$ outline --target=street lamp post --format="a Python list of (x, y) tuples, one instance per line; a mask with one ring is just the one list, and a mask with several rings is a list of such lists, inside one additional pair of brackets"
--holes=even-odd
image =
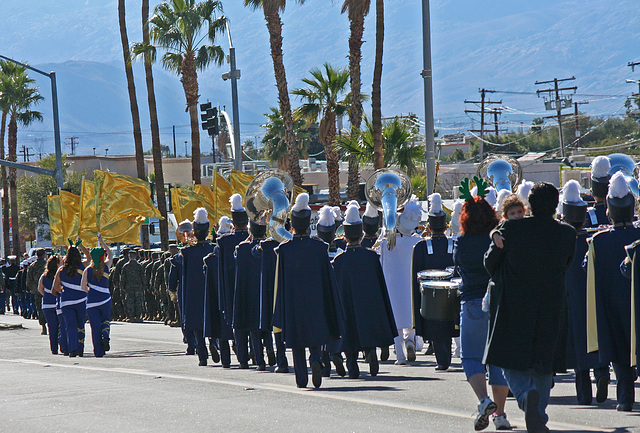
[(430, 21), (429, 0), (422, 0), (423, 34), (423, 68), (421, 75), (424, 80), (425, 127), (425, 150), (427, 195), (433, 192), (435, 187), (435, 143), (434, 134), (433, 111), (432, 71), (431, 56), (430, 27)]
[(235, 46), (233, 46), (229, 24), (227, 21), (226, 25), (229, 43), (229, 55), (230, 71), (222, 75), (223, 80), (231, 79), (232, 101), (233, 127), (234, 147), (234, 152), (235, 156), (234, 161), (234, 169), (240, 171), (242, 170), (242, 150), (240, 141), (239, 111), (237, 81), (241, 75), (241, 71), (236, 68)]
[(54, 138), (55, 146), (56, 168), (54, 171), (42, 169), (38, 167), (33, 167), (26, 165), (14, 163), (8, 161), (0, 160), (0, 165), (2, 165), (50, 175), (56, 178), (57, 186), (59, 190), (63, 188), (63, 175), (62, 158), (60, 134), (56, 76), (54, 71), (48, 73), (4, 56), (0, 55), (0, 58), (22, 66), (33, 71), (48, 77), (51, 81), (52, 102), (53, 110)]

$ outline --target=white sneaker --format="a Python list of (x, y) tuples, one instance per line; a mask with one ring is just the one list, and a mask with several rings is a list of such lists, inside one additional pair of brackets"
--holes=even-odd
[(512, 428), (511, 424), (510, 423), (507, 419), (506, 414), (500, 414), (502, 415), (497, 415), (493, 417), (493, 422), (495, 426), (496, 430), (511, 430)]
[(489, 423), (489, 418), (494, 412), (497, 408), (496, 403), (492, 401), (489, 397), (485, 397), (478, 406), (478, 414), (474, 422), (474, 429), (477, 431), (483, 430), (488, 427)]
[(416, 348), (414, 343), (412, 340), (408, 340), (405, 344), (406, 349), (407, 359), (410, 362), (414, 362), (416, 359)]
[(394, 364), (397, 365), (406, 365), (407, 363), (408, 362), (404, 359), (400, 359), (396, 360)]

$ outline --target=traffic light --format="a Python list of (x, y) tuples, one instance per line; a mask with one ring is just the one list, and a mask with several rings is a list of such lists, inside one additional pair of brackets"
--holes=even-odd
[(151, 235), (155, 235), (155, 225), (153, 222), (149, 224), (149, 232)]
[(200, 108), (202, 112), (201, 116), (202, 124), (202, 129), (207, 130), (210, 136), (217, 135), (219, 131), (218, 112), (217, 108), (211, 106), (213, 105), (209, 102), (200, 104)]

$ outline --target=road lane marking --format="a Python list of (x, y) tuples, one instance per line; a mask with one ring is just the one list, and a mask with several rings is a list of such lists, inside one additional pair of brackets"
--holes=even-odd
[[(469, 413), (465, 412), (439, 408), (429, 406), (360, 397), (338, 395), (331, 393), (331, 389), (315, 390), (309, 388), (303, 389), (288, 385), (251, 382), (238, 380), (220, 379), (179, 374), (118, 367), (104, 367), (73, 364), (64, 364), (25, 359), (0, 359), (1, 362), (84, 370), (89, 371), (117, 373), (155, 378), (159, 377), (180, 380), (208, 383), (278, 392), (283, 392), (311, 397), (384, 407), (466, 419), (472, 419)], [(606, 429), (560, 422), (550, 422), (547, 427), (554, 429), (593, 432), (615, 432), (615, 429)], [(525, 419), (511, 418), (511, 420), (525, 426)]]

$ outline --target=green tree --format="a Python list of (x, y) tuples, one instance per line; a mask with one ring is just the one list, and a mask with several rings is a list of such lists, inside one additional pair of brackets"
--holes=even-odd
[[(364, 24), (365, 18), (370, 9), (370, 0), (344, 0), (342, 8), (342, 13), (347, 13), (350, 24), (349, 49), (349, 63), (351, 96), (349, 110), (349, 118), (352, 130), (352, 134), (359, 130), (361, 126), (363, 108), (361, 97), (361, 63), (362, 55), (361, 48), (363, 41)], [(349, 163), (349, 170), (347, 186), (347, 195), (349, 200), (358, 199), (359, 191), (359, 169), (357, 155), (349, 155), (348, 159)]]
[[(225, 31), (226, 19), (222, 14), (222, 4), (215, 0), (205, 0), (201, 2), (194, 0), (169, 0), (158, 5), (154, 10), (154, 16), (149, 20), (150, 28), (151, 43), (134, 44), (133, 51), (136, 56), (144, 55), (147, 61), (154, 61), (157, 49), (164, 51), (162, 58), (163, 67), (178, 74), (185, 93), (187, 108), (190, 118), (192, 150), (192, 178), (194, 183), (201, 184), (199, 120), (198, 109), (199, 90), (197, 73), (204, 70), (213, 63), (221, 66), (225, 54), (219, 45), (215, 45), (216, 37)], [(210, 45), (203, 43), (208, 41)]]
[(346, 68), (335, 68), (326, 62), (323, 70), (315, 68), (310, 71), (312, 78), (306, 78), (302, 80), (308, 87), (295, 89), (292, 93), (302, 99), (303, 104), (295, 110), (296, 117), (305, 119), (313, 123), (320, 119), (319, 130), (319, 137), (324, 146), (327, 165), (327, 171), (329, 191), (329, 205), (338, 205), (340, 201), (339, 160), (337, 151), (334, 144), (336, 133), (336, 117), (344, 114), (348, 107), (345, 101), (350, 71)]
[[(2, 105), (8, 108), (9, 121), (8, 128), (8, 160), (15, 162), (16, 158), (18, 125), (27, 126), (33, 122), (42, 120), (42, 113), (30, 109), (44, 99), (38, 92), (38, 87), (32, 87), (35, 81), (28, 76), (25, 67), (17, 66), (11, 75), (0, 75), (0, 82)], [(20, 241), (17, 197), (16, 168), (9, 168), (9, 187), (11, 206), (13, 253), (18, 256), (20, 255)]]
[[(6, 166), (0, 167), (0, 179), (3, 191), (2, 202), (3, 233), (4, 253), (5, 257), (11, 254), (10, 245), (10, 210), (9, 201), (8, 180)], [(0, 122), (0, 159), (5, 159), (5, 140), (7, 121), (9, 110), (8, 99), (0, 97), (0, 111), (2, 112)], [(8, 81), (3, 81), (2, 77), (8, 77), (14, 74), (18, 65), (12, 62), (0, 60), (0, 96), (3, 92), (2, 87), (3, 83), (8, 83)]]
[[(282, 21), (279, 13), (285, 10), (286, 0), (244, 0), (244, 5), (254, 9), (262, 9), (269, 34), (271, 54), (274, 68), (274, 72), (278, 94), (280, 112), (284, 123), (285, 140), (287, 148), (288, 171), (297, 186), (302, 186), (303, 177), (300, 171), (299, 162), (299, 147), (296, 142), (295, 135), (294, 120), (290, 101), (282, 50)], [(296, 0), (296, 3), (303, 4), (305, 0)]]
[[(276, 164), (277, 167), (288, 172), (288, 164), (290, 160), (288, 157), (288, 147), (286, 141), (286, 136), (283, 118), (277, 108), (270, 107), (270, 113), (264, 113), (268, 120), (264, 127), (266, 128), (266, 132), (262, 142), (265, 149), (265, 156), (272, 164)], [(310, 135), (307, 131), (307, 127), (306, 122), (302, 119), (296, 119), (294, 122), (294, 135), (298, 151), (298, 158), (305, 158), (307, 155), (307, 148), (309, 144)]]

